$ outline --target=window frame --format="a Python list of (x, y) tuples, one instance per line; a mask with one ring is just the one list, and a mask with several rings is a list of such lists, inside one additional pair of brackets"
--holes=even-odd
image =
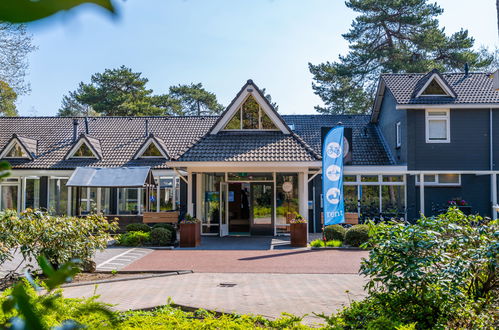
[[(435, 176), (435, 181), (429, 182), (428, 183), (425, 179), (424, 185), (425, 187), (430, 186), (444, 186), (457, 187), (461, 186), (462, 181), (461, 174), (455, 173), (441, 173), (437, 174), (425, 174), (425, 176), (427, 175), (431, 175)], [(440, 180), (440, 175), (457, 175), (458, 177), (458, 182), (456, 183), (441, 183)], [(415, 184), (416, 186), (420, 186), (421, 184), (419, 180), (419, 175), (416, 175)]]
[(398, 121), (396, 123), (396, 128), (395, 132), (396, 138), (396, 148), (400, 148), (402, 144), (401, 137), (401, 123), (402, 122)]
[[(71, 150), (66, 159), (99, 159), (92, 147), (85, 140), (81, 139)], [(94, 156), (79, 156), (75, 155), (82, 146), (84, 143), (89, 150), (90, 150), (93, 155)]]
[[(256, 99), (255, 97), (250, 94), (244, 100), (237, 108), (235, 112), (231, 116), (229, 120), (225, 123), (221, 131), (280, 131), (280, 130), (276, 123), (272, 120), (271, 116), (267, 113)], [(243, 117), (243, 106), (248, 100), (250, 96), (254, 98), (255, 101), (258, 105), (259, 110), (258, 113), (258, 128), (252, 129), (244, 128)], [(227, 127), (229, 123), (239, 112), (239, 128), (231, 129)], [(265, 114), (275, 127), (271, 129), (267, 128), (263, 128), (262, 119)]]
[[(450, 120), (450, 109), (425, 109), (425, 143), (451, 143)], [(429, 123), (433, 120), (445, 120), (446, 124), (446, 138), (441, 140), (431, 139), (430, 136), (430, 127)], [(431, 115), (429, 114), (438, 112), (445, 112), (445, 115)]]

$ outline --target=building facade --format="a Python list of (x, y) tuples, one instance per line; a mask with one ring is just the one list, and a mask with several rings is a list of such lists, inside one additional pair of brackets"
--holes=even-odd
[[(10, 178), (0, 183), (0, 209), (44, 208), (55, 214), (84, 215), (93, 212), (119, 217), (121, 223), (138, 222), (144, 212), (178, 211), (194, 215), (202, 221), (201, 231), (205, 235), (275, 235), (288, 233), (292, 213), (297, 212), (309, 218), (309, 232), (320, 232), (322, 228), (321, 160), (322, 138), (333, 126), (342, 125), (349, 131), (350, 155), (344, 166), (344, 187), (345, 211), (357, 219), (392, 217), (417, 218), (420, 212), (431, 215), (446, 207), (450, 199), (465, 199), (472, 211), (495, 217), (492, 206), (497, 203), (497, 173), (495, 145), (499, 146), (499, 129), (493, 130), (499, 120), (499, 92), (492, 89), (492, 80), (485, 73), (442, 74), (434, 70), (427, 74), (381, 75), (372, 115), (279, 115), (251, 79), (244, 85), (221, 116), (153, 117), (100, 117), (84, 118), (36, 117), (0, 118), (0, 159), (9, 161), (13, 168)], [(108, 175), (117, 179), (84, 185), (81, 168), (109, 169)], [(150, 168), (151, 180), (140, 185), (125, 185), (126, 176), (136, 172), (117, 169)], [(79, 178), (79, 186), (71, 184)]]

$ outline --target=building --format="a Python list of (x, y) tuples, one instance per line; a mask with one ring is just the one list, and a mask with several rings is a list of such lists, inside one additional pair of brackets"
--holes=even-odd
[[(499, 138), (499, 131), (493, 131), (495, 121), (499, 121), (499, 91), (494, 91), (492, 78), (482, 73), (441, 74), (434, 70), (427, 74), (381, 75), (372, 115), (279, 115), (250, 79), (220, 116), (156, 117), (102, 117), (80, 118), (42, 117), (0, 118), (0, 159), (8, 160), (13, 167), (12, 176), (0, 184), (0, 209), (46, 208), (52, 213), (82, 215), (97, 211), (119, 217), (121, 224), (140, 221), (143, 211), (159, 212), (177, 210), (190, 213), (202, 220), (202, 233), (206, 235), (248, 234), (267, 235), (288, 233), (292, 211), (309, 217), (309, 232), (321, 231), (321, 160), (322, 138), (328, 130), (339, 124), (344, 125), (349, 133), (350, 155), (344, 166), (344, 192), (346, 213), (355, 218), (405, 217), (415, 220), (421, 211), (428, 216), (446, 206), (448, 200), (455, 198), (467, 199), (473, 211), (490, 216), (497, 197), (497, 170), (493, 146)], [(139, 182), (132, 183), (130, 178), (140, 178)]]

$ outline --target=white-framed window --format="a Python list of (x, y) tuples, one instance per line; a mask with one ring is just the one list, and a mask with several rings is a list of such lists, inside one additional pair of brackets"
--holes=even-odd
[[(459, 174), (432, 174), (426, 175), (425, 173), (424, 178), (424, 185), (427, 186), (460, 186), (461, 184), (461, 175)], [(416, 175), (416, 185), (420, 185), (420, 179), (419, 175)]]
[(399, 148), (400, 148), (402, 143), (401, 140), (401, 122), (396, 122), (396, 147)]
[(426, 143), (450, 143), (450, 109), (436, 109), (434, 110), (426, 110), (425, 119), (425, 127)]

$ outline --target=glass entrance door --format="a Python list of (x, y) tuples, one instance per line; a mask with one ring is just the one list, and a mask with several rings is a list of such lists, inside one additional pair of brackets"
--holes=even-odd
[(229, 227), (228, 216), (229, 218), (228, 209), (228, 183), (222, 182), (220, 184), (220, 235), (221, 237), (226, 236), (229, 234)]
[(274, 198), (273, 183), (259, 183), (251, 183), (251, 215), (250, 230), (252, 235), (274, 235)]

